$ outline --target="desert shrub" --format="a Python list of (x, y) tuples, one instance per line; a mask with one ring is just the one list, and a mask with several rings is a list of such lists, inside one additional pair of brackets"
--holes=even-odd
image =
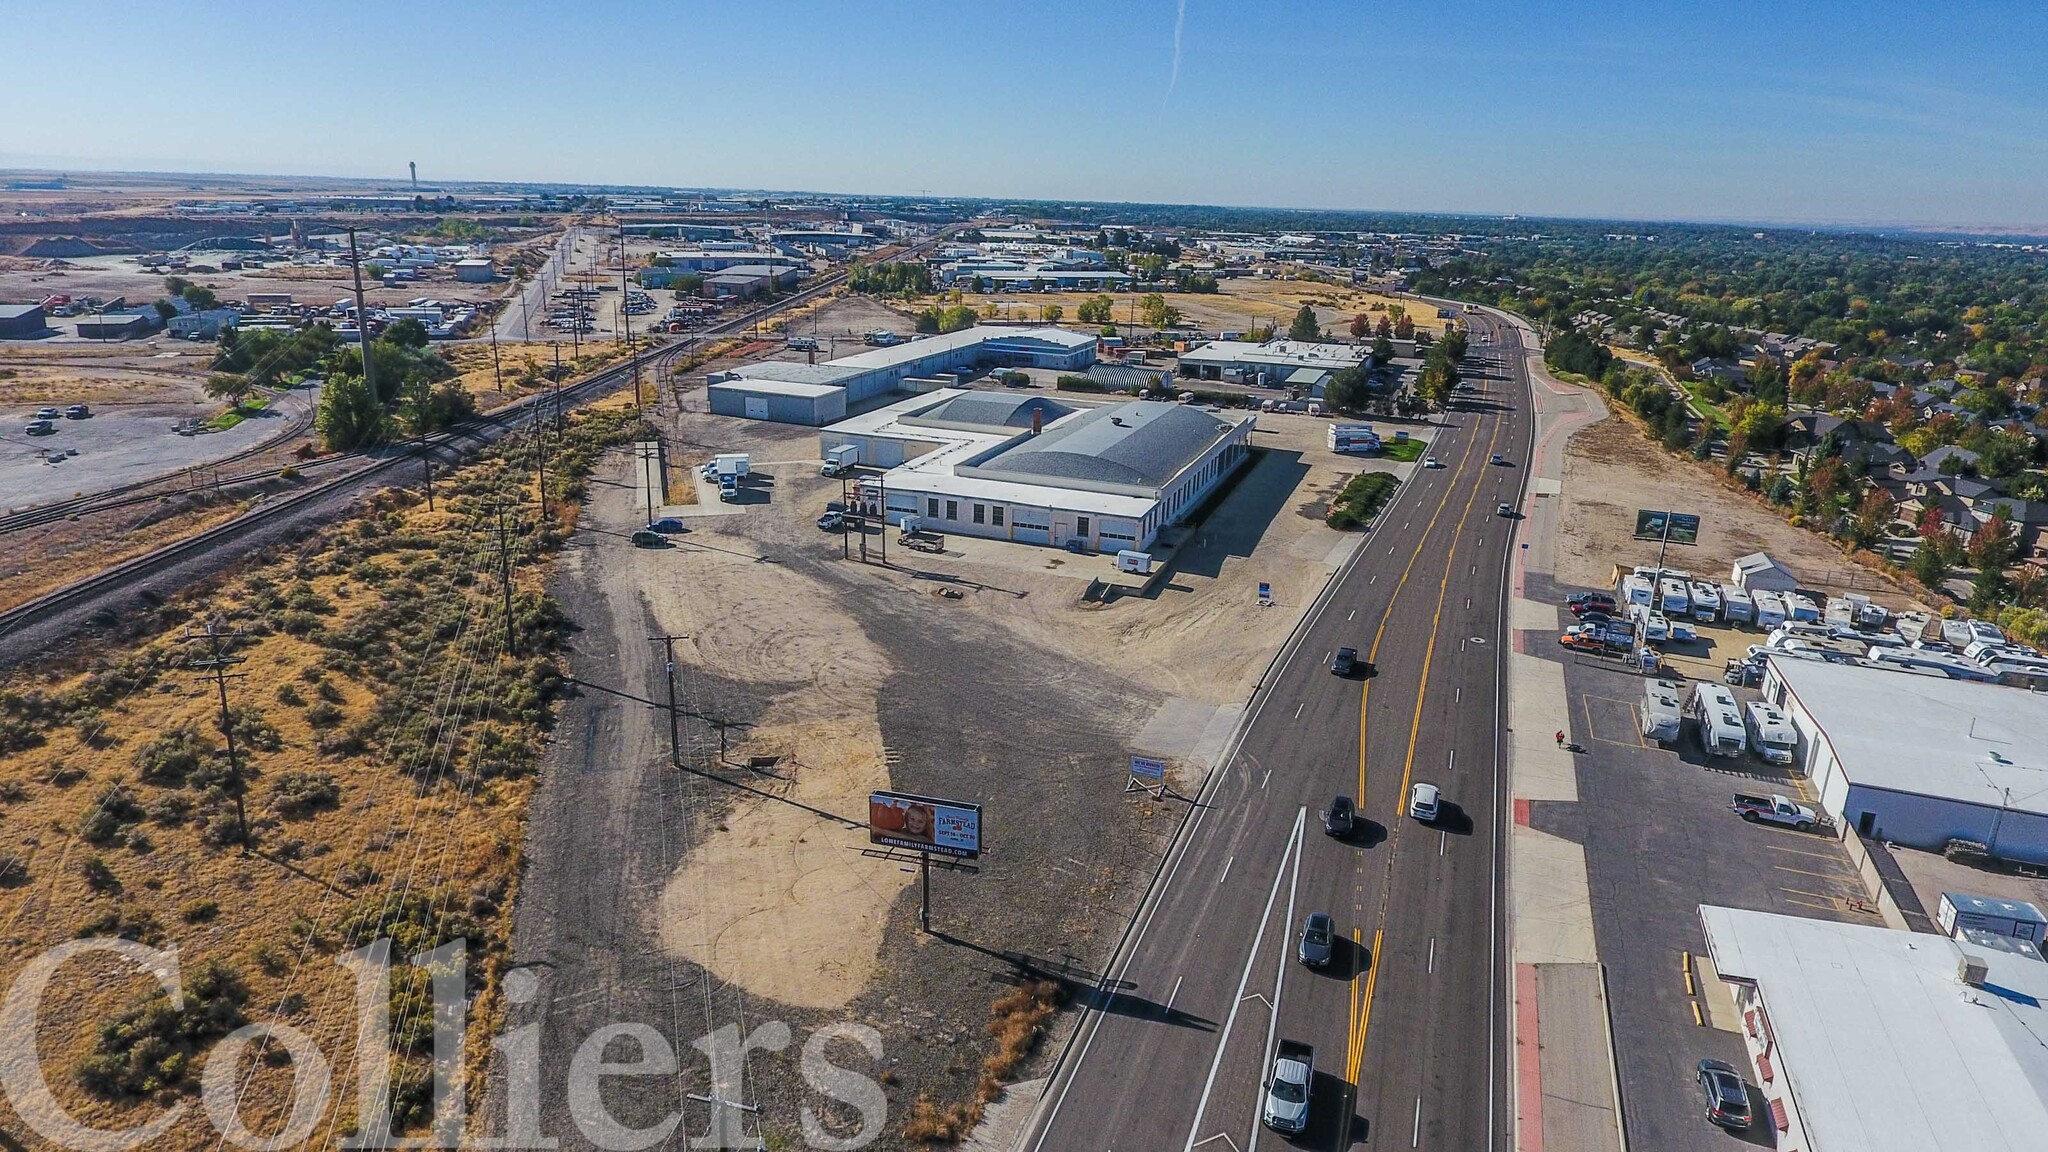
[(277, 686), (274, 694), (280, 703), (290, 706), (304, 705), (304, 698), (295, 685), (287, 682)]
[(1389, 473), (1366, 473), (1354, 477), (1334, 499), (1327, 520), (1331, 527), (1346, 530), (1367, 527), (1398, 486), (1398, 481)]
[(333, 704), (323, 700), (315, 703), (306, 709), (305, 719), (315, 730), (331, 728), (343, 719), (343, 712)]
[(128, 789), (116, 782), (103, 790), (81, 824), (79, 835), (89, 843), (102, 846), (122, 842), (128, 826), (142, 821), (146, 814)]
[(78, 938), (115, 937), (153, 945), (161, 940), (162, 934), (161, 926), (154, 915), (147, 910), (124, 904), (103, 912), (80, 925), (76, 934)]
[(136, 751), (134, 761), (141, 778), (146, 782), (172, 785), (181, 784), (212, 755), (212, 746), (195, 724), (188, 724), (157, 736)]
[(161, 989), (100, 1024), (92, 1051), (75, 1065), (74, 1076), (81, 1087), (100, 1098), (119, 1099), (190, 1090), (196, 1058), (207, 1044), (244, 1024), (248, 990), (238, 974), (220, 961), (209, 959), (189, 972), (183, 988), (183, 1009), (175, 1008)]
[(303, 817), (319, 810), (333, 808), (338, 803), (340, 788), (330, 773), (317, 771), (291, 771), (280, 774), (271, 784), (271, 808), (280, 815), (290, 818)]
[(0, 888), (12, 887), (26, 882), (29, 877), (27, 863), (19, 854), (0, 850)]
[(180, 910), (180, 919), (189, 924), (195, 924), (209, 922), (218, 917), (219, 909), (217, 902), (210, 899), (199, 899), (184, 905)]

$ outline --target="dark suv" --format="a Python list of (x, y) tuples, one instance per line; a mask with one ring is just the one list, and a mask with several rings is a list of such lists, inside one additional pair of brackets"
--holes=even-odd
[(1728, 1063), (1714, 1059), (1703, 1059), (1698, 1063), (1697, 1080), (1704, 1094), (1707, 1120), (1727, 1130), (1745, 1130), (1751, 1125), (1751, 1115), (1747, 1088), (1739, 1073)]
[(1355, 649), (1347, 646), (1338, 648), (1331, 661), (1330, 670), (1332, 674), (1342, 677), (1347, 677), (1353, 675), (1357, 667), (1357, 653)]
[(1325, 831), (1327, 835), (1340, 838), (1348, 835), (1353, 831), (1356, 817), (1355, 808), (1351, 797), (1338, 795), (1332, 801), (1324, 816)]

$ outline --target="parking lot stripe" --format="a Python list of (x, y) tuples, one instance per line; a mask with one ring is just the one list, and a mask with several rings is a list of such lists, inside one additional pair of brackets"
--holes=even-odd
[(1769, 844), (1765, 846), (1772, 850), (1788, 853), (1803, 855), (1831, 861), (1837, 859), (1830, 854), (1810, 851), (1805, 849)]
[(1786, 902), (1806, 907), (1830, 911), (1836, 911), (1835, 906), (1831, 903), (1818, 903), (1786, 896)]
[(1773, 865), (1774, 870), (1823, 879), (1833, 880), (1842, 878), (1836, 874), (1814, 872), (1782, 865)]

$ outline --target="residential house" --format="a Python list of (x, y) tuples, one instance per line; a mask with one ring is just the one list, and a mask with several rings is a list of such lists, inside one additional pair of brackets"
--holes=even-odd
[(1718, 379), (1727, 384), (1738, 387), (1747, 386), (1747, 371), (1739, 362), (1703, 357), (1691, 363), (1689, 367), (1694, 378), (1699, 380)]

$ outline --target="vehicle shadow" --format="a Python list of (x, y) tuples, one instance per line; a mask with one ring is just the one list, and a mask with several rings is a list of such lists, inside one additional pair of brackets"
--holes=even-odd
[(1342, 836), (1334, 836), (1330, 838), (1346, 845), (1363, 850), (1372, 849), (1387, 839), (1388, 831), (1386, 827), (1378, 822), (1361, 816), (1355, 816), (1352, 831)]
[(1770, 1104), (1760, 1089), (1745, 1082), (1745, 1087), (1748, 1093), (1752, 1122), (1748, 1128), (1729, 1134), (1752, 1146), (1767, 1148), (1778, 1147), (1776, 1126), (1771, 1119)]
[(1453, 835), (1470, 836), (1474, 830), (1474, 822), (1469, 814), (1458, 804), (1447, 800), (1441, 802), (1437, 819), (1431, 825), (1439, 830)]

